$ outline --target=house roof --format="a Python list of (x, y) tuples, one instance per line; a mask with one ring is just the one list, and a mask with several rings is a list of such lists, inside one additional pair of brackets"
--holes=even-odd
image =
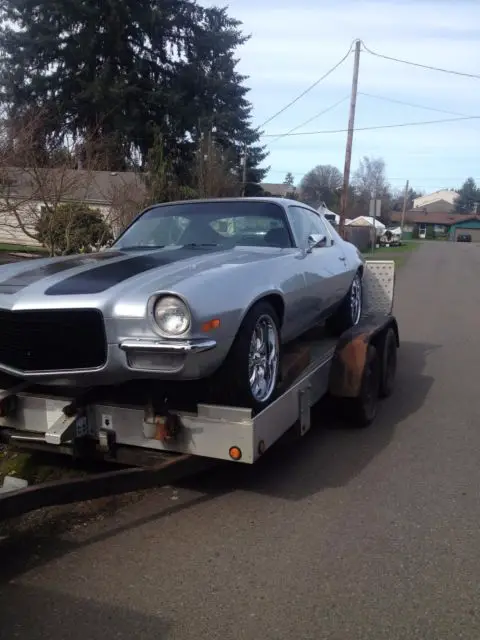
[(266, 183), (260, 183), (260, 187), (266, 192), (270, 193), (273, 196), (281, 197), (285, 197), (289, 193), (295, 192), (296, 190), (295, 186), (288, 185), (284, 184)]
[(359, 216), (345, 223), (349, 225), (355, 226), (355, 224), (362, 224), (363, 222), (376, 228), (379, 229), (385, 228), (385, 226), (382, 222), (377, 219), (370, 216)]
[(458, 192), (445, 189), (441, 189), (429, 194), (424, 195), (414, 199), (414, 208), (421, 207), (426, 205), (435, 203), (443, 200), (444, 201), (451, 205), (453, 205), (458, 197), (459, 196)]
[[(448, 226), (458, 222), (475, 218), (473, 215), (463, 215), (445, 212), (428, 212), (423, 209), (414, 209), (405, 212), (405, 223), (427, 223)], [(402, 212), (392, 212), (390, 218), (392, 222), (401, 222), (402, 218)]]
[[(140, 174), (136, 172), (121, 172), (95, 171), (60, 168), (56, 169), (26, 168), (8, 167), (0, 173), (0, 198), (2, 194), (11, 198), (35, 200), (44, 200), (49, 197), (48, 192), (59, 201), (84, 201), (91, 204), (104, 205), (110, 204), (116, 195), (121, 192), (131, 197), (133, 192), (140, 193), (145, 193), (145, 185)], [(290, 193), (296, 191), (296, 187), (284, 184), (261, 183), (262, 189), (275, 197), (285, 197)]]
[(134, 193), (141, 195), (145, 192), (145, 186), (140, 174), (133, 172), (117, 172), (80, 170), (60, 168), (56, 169), (21, 168), (9, 167), (0, 176), (0, 196), (19, 199), (44, 200), (54, 198), (58, 201), (84, 201), (88, 203), (100, 205), (108, 205), (117, 197), (132, 198)]

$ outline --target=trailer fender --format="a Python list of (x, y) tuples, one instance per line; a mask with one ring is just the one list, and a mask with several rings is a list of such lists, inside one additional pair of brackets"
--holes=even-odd
[(382, 362), (385, 338), (389, 329), (393, 329), (396, 339), (397, 349), (399, 345), (399, 336), (397, 322), (393, 316), (379, 316), (373, 316), (343, 333), (338, 342), (332, 362), (329, 380), (329, 394), (335, 397), (356, 398), (360, 393), (368, 348), (370, 344), (376, 347)]

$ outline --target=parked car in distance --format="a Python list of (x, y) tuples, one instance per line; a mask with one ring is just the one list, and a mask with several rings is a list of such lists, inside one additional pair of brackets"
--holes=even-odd
[(472, 240), (471, 234), (459, 234), (457, 237), (457, 242), (471, 242)]
[(358, 323), (362, 313), (363, 258), (355, 246), (345, 241), (317, 211), (299, 202), (276, 198), (235, 198), (175, 202), (151, 206), (140, 214), (107, 251), (0, 266), (0, 370), (17, 378), (43, 384), (81, 386), (114, 385), (135, 379), (161, 382), (214, 379), (223, 402), (260, 410), (274, 399), (280, 376), (282, 345), (294, 340), (319, 323), (327, 322), (337, 334)]

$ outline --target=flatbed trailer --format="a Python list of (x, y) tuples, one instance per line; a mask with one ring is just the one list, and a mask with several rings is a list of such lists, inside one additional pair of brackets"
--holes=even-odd
[(123, 389), (98, 389), (82, 390), (67, 398), (52, 389), (18, 384), (0, 391), (0, 440), (17, 449), (60, 453), (77, 458), (117, 463), (120, 468), (80, 478), (56, 481), (13, 490), (6, 484), (0, 492), (0, 520), (22, 514), (37, 508), (79, 501), (168, 484), (205, 469), (216, 460), (253, 464), (276, 442), (287, 434), (297, 437), (305, 435), (311, 427), (311, 408), (327, 393), (338, 406), (341, 413), (357, 426), (366, 426), (374, 420), (379, 397), (390, 395), (393, 389), (399, 340), (398, 327), (392, 312), (395, 280), (394, 261), (367, 261), (364, 274), (364, 314), (359, 324), (338, 338), (333, 338), (321, 328), (304, 336), (288, 347), (283, 357), (281, 386), (277, 399), (257, 415), (247, 408), (182, 401), (182, 396), (149, 399), (141, 402)]

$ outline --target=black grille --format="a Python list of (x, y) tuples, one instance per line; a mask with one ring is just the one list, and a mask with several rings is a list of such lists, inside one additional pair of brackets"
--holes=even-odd
[(31, 371), (73, 370), (100, 367), (106, 362), (107, 348), (103, 318), (98, 310), (73, 310), (14, 311), (0, 310), (0, 363), (20, 370)]

